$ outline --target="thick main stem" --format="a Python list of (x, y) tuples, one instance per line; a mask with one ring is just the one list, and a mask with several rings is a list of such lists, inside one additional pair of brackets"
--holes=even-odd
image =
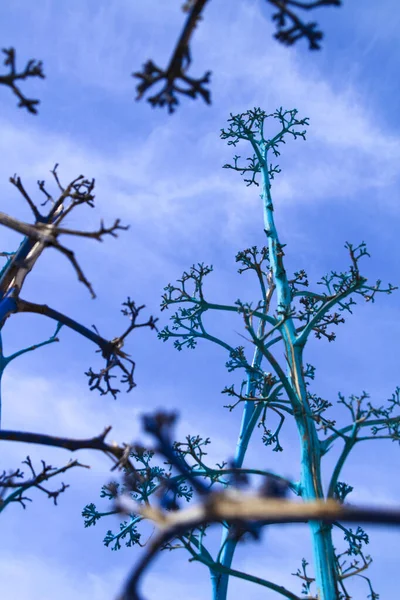
[[(286, 354), (290, 385), (293, 391), (292, 404), (301, 442), (301, 495), (304, 500), (324, 499), (321, 477), (321, 448), (308, 400), (303, 370), (303, 362), (302, 358), (303, 346), (296, 345), (296, 333), (292, 317), (290, 316), (291, 300), (291, 291), (283, 263), (283, 253), (274, 221), (272, 199), (270, 193), (270, 183), (265, 151), (264, 165), (262, 170), (263, 184), (264, 221), (269, 247), (270, 259), (276, 287), (278, 305), (286, 314), (285, 321), (282, 327), (282, 333)], [(332, 541), (331, 526), (314, 520), (310, 525), (312, 540), (317, 596), (319, 600), (338, 600), (338, 595), (333, 546)]]

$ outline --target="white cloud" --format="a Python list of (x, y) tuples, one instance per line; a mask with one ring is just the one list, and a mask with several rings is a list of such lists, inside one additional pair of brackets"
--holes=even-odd
[[(0, 556), (0, 573), (3, 595), (9, 600), (70, 600), (71, 596), (78, 600), (114, 600), (120, 592), (128, 572), (127, 567), (110, 567), (106, 569), (97, 570), (91, 569), (87, 570), (82, 566), (77, 570), (59, 561), (49, 552), (45, 556), (30, 554), (23, 551), (16, 556), (7, 555), (4, 551)], [(151, 600), (161, 597), (166, 600), (186, 597), (189, 593), (192, 600), (203, 600), (207, 591), (207, 581), (203, 585), (197, 581), (195, 589), (191, 581), (163, 570), (162, 574), (156, 572), (146, 578), (145, 588), (147, 595)]]
[[(386, 114), (377, 114), (376, 107), (372, 110), (364, 93), (355, 87), (352, 81), (343, 77), (340, 84), (335, 83), (301, 53), (282, 47), (272, 39), (270, 25), (260, 16), (259, 7), (242, 5), (236, 12), (235, 17), (229, 25), (229, 38), (235, 40), (235, 44), (226, 45), (222, 54), (216, 45), (209, 44), (203, 50), (209, 63), (215, 65), (214, 92), (218, 106), (232, 106), (232, 112), (239, 112), (257, 105), (271, 113), (279, 106), (299, 109), (299, 115), (311, 117), (307, 143), (284, 149), (282, 162), (288, 152), (291, 165), (286, 167), (275, 186), (275, 193), (281, 197), (301, 203), (311, 199), (325, 200), (333, 196), (341, 197), (374, 188), (391, 185), (398, 177), (398, 166), (400, 155), (400, 138), (384, 125)], [(215, 38), (221, 25), (217, 20), (208, 24), (208, 35)], [(263, 46), (260, 52), (259, 40), (263, 38)]]
[(122, 570), (111, 569), (105, 574), (88, 572), (77, 574), (76, 570), (57, 562), (50, 552), (44, 557), (22, 553), (17, 556), (12, 556), (2, 553), (0, 564), (0, 575), (3, 582), (3, 594), (10, 600), (52, 600), (56, 597), (60, 600), (69, 600), (72, 596), (78, 600), (109, 600), (116, 596), (116, 592), (123, 576)]
[[(187, 242), (198, 229), (214, 233), (214, 222), (223, 220), (225, 226), (220, 234), (228, 239), (255, 221), (258, 208), (258, 190), (245, 188), (238, 175), (220, 169), (222, 156), (231, 154), (218, 139), (218, 128), (224, 126), (228, 115), (225, 107), (232, 104), (232, 110), (244, 110), (257, 104), (271, 111), (277, 106), (298, 107), (301, 115), (310, 115), (309, 142), (288, 143), (284, 150), (281, 162), (289, 164), (277, 179), (274, 189), (277, 198), (303, 203), (347, 196), (372, 188), (385, 188), (393, 184), (397, 176), (400, 153), (400, 139), (381, 126), (359, 92), (348, 82), (336, 87), (315, 68), (300, 60), (300, 55), (280, 46), (273, 40), (257, 7), (242, 5), (225, 25), (235, 44), (226, 46), (222, 54), (210, 40), (215, 38), (221, 27), (222, 16), (211, 12), (196, 34), (196, 51), (203, 61), (214, 65), (215, 74), (213, 86), (216, 101), (208, 124), (192, 122), (191, 117), (173, 117), (151, 131), (145, 140), (130, 132), (115, 145), (115, 150), (92, 148), (84, 141), (42, 130), (38, 124), (23, 132), (7, 124), (2, 123), (4, 158), (1, 170), (3, 181), (15, 170), (32, 182), (45, 177), (56, 161), (60, 163), (60, 177), (65, 181), (81, 172), (98, 178), (98, 197), (112, 200), (110, 212), (122, 211), (128, 219), (157, 228), (158, 239), (180, 231)], [(132, 12), (127, 5), (118, 8), (101, 5), (89, 20), (87, 13), (93, 7), (83, 4), (78, 11), (67, 11), (65, 17), (68, 34), (60, 39), (75, 40), (90, 47), (80, 51), (77, 70), (84, 77), (97, 56), (107, 53), (106, 34), (122, 49), (130, 46), (124, 32), (134, 30), (138, 19), (144, 28), (145, 11)], [(77, 35), (86, 24), (90, 29), (90, 36)], [(110, 54), (113, 64), (120, 65), (123, 57)], [(239, 104), (231, 94), (239, 86), (241, 91)], [(260, 53), (258, 38), (262, 31), (265, 41)], [(159, 24), (167, 16), (156, 12), (154, 17)], [(62, 57), (69, 53), (62, 47), (58, 52)], [(105, 199), (101, 212), (109, 212)], [(117, 32), (120, 21), (125, 28)], [(173, 11), (169, 10), (168, 19), (173, 18)]]

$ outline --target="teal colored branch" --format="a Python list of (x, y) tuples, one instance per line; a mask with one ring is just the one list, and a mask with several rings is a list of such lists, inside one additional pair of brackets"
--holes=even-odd
[[(262, 407), (251, 402), (245, 402), (234, 458), (234, 465), (238, 468), (242, 467), (249, 441), (261, 414)], [(230, 569), (233, 558), (237, 542), (234, 538), (229, 538), (230, 528), (227, 527), (223, 529), (221, 541), (220, 560), (222, 566)], [(214, 596), (213, 600), (225, 600), (228, 587), (229, 573), (220, 572), (219, 576), (213, 579), (214, 591)], [(261, 367), (263, 357), (259, 348), (255, 348), (252, 364), (253, 368), (257, 369)], [(250, 396), (253, 395), (255, 386), (254, 376), (249, 372), (247, 374), (247, 384), (246, 395)], [(265, 322), (261, 321), (259, 327), (259, 333), (262, 334), (265, 326)]]
[(316, 300), (325, 302), (331, 299), (331, 296), (327, 296), (326, 294), (318, 294), (318, 293), (307, 290), (299, 290), (292, 292), (292, 298), (299, 297), (308, 297)]
[(5, 369), (10, 362), (20, 356), (24, 354), (35, 350), (43, 346), (59, 341), (57, 335), (63, 324), (58, 323), (56, 329), (54, 333), (49, 339), (42, 342), (20, 350), (11, 355), (7, 357), (3, 355), (3, 348), (1, 332), (1, 326), (0, 329), (0, 423), (1, 425), (2, 409), (1, 386), (1, 380)]
[(131, 518), (131, 521), (126, 525), (121, 526), (119, 533), (114, 534), (110, 531), (107, 532), (104, 542), (107, 547), (114, 541), (114, 545), (113, 550), (119, 549), (121, 546), (120, 541), (125, 538), (129, 534), (131, 536), (127, 544), (129, 546), (135, 543), (139, 543), (140, 535), (135, 530), (137, 524), (143, 520), (143, 516), (136, 516)]
[(99, 518), (105, 517), (108, 516), (112, 516), (118, 514), (119, 514), (117, 509), (114, 509), (114, 510), (103, 512), (96, 512)]
[[(252, 435), (261, 415), (263, 407), (261, 403), (260, 405), (254, 406), (252, 411), (248, 410), (248, 412), (244, 413), (243, 417), (246, 418), (243, 428), (239, 435), (239, 439), (236, 453), (238, 457), (242, 457), (240, 462), (243, 462), (244, 458), (244, 453), (246, 452)], [(252, 406), (250, 403), (246, 403), (245, 408)], [(251, 416), (247, 417), (248, 413)]]
[[(267, 339), (276, 331), (278, 330), (280, 333), (286, 319), (284, 318), (276, 323), (276, 324), (272, 329), (268, 331), (260, 338), (259, 337), (260, 341), (264, 344)], [(282, 335), (272, 340), (272, 343), (275, 343), (280, 340), (283, 339)], [(273, 344), (270, 343), (265, 345), (267, 346), (266, 347)]]
[[(207, 560), (212, 562), (212, 556), (208, 550), (205, 547), (202, 542), (202, 540), (198, 540), (194, 535), (190, 534), (180, 537), (180, 538), (185, 547), (192, 555), (194, 559), (202, 561), (203, 557)], [(200, 554), (196, 554), (190, 546), (192, 543), (196, 547)], [(185, 537), (187, 540), (186, 542)]]
[[(203, 338), (208, 340), (224, 348), (230, 352), (234, 352), (234, 348), (225, 342), (207, 333), (204, 328), (203, 329)], [(203, 328), (202, 323), (201, 324)]]
[(283, 587), (270, 581), (230, 568), (226, 567), (219, 563), (208, 561), (201, 557), (197, 557), (198, 561), (209, 567), (209, 569), (227, 576), (233, 576), (237, 578), (257, 584), (272, 590), (278, 593), (289, 600), (302, 600), (299, 596)]
[[(241, 174), (248, 185), (261, 186), (264, 231), (267, 237), (267, 245), (260, 251), (254, 246), (237, 254), (236, 261), (242, 263), (239, 273), (248, 270), (255, 270), (263, 299), (253, 308), (252, 303), (237, 300), (236, 307), (205, 302), (202, 285), (204, 276), (213, 270), (201, 263), (184, 273), (177, 286), (167, 285), (162, 308), (172, 304), (182, 304), (179, 310), (173, 317), (173, 334), (166, 328), (160, 337), (165, 340), (169, 337), (184, 338), (182, 343), (174, 342), (178, 350), (185, 346), (194, 347), (198, 338), (208, 339), (230, 351), (230, 359), (226, 365), (229, 371), (243, 368), (247, 376), (238, 395), (233, 386), (223, 391), (238, 400), (230, 409), (243, 401), (244, 406), (232, 469), (208, 469), (200, 456), (192, 470), (193, 476), (210, 477), (212, 484), (217, 482), (227, 487), (235, 484), (234, 474), (245, 473), (262, 474), (242, 467), (256, 424), (264, 426), (264, 443), (269, 444), (280, 429), (286, 414), (294, 416), (299, 436), (301, 464), (300, 482), (288, 482), (290, 488), (306, 502), (323, 501), (325, 497), (322, 481), (321, 459), (336, 439), (343, 438), (345, 445), (333, 470), (327, 493), (328, 499), (345, 492), (338, 485), (338, 478), (349, 454), (356, 443), (371, 436), (356, 437), (361, 427), (372, 426), (373, 439), (399, 439), (400, 417), (388, 418), (394, 409), (400, 406), (400, 387), (393, 396), (387, 409), (361, 404), (368, 396), (352, 397), (348, 403), (340, 399), (352, 413), (354, 423), (349, 427), (335, 429), (334, 422), (321, 415), (332, 404), (310, 392), (308, 379), (313, 379), (314, 369), (304, 363), (304, 349), (312, 330), (318, 339), (325, 335), (331, 342), (336, 336), (326, 328), (345, 322), (341, 311), (352, 312), (353, 294), (373, 303), (377, 292), (391, 293), (395, 288), (390, 284), (384, 291), (379, 280), (374, 286), (367, 285), (367, 280), (360, 274), (358, 262), (361, 257), (369, 256), (364, 242), (357, 246), (347, 243), (351, 261), (349, 272), (332, 272), (317, 282), (325, 287), (325, 293), (319, 294), (298, 288), (308, 286), (307, 275), (304, 270), (295, 273), (292, 280), (285, 271), (285, 244), (281, 243), (275, 221), (274, 205), (271, 195), (271, 182), (280, 171), (279, 166), (270, 164), (268, 152), (278, 157), (286, 135), (304, 139), (309, 119), (298, 119), (296, 110), (285, 111), (281, 108), (271, 115), (256, 108), (238, 115), (230, 115), (227, 129), (221, 131), (221, 137), (234, 147), (243, 141), (249, 142), (253, 150), (246, 162), (235, 154), (232, 164), (224, 166)], [(336, 600), (340, 596), (338, 585), (340, 581), (332, 538), (332, 521), (314, 512), (309, 520), (314, 559), (316, 595), (320, 600)], [(300, 598), (282, 587), (231, 569), (237, 542), (224, 514), (218, 517), (224, 528), (216, 563), (204, 560), (191, 549), (192, 557), (209, 566), (213, 588), (213, 600), (227, 600), (229, 576), (233, 575), (258, 583), (294, 600)], [(207, 333), (201, 317), (209, 309), (237, 312), (243, 316), (248, 339), (255, 347), (252, 364), (248, 363), (242, 346), (233, 348)], [(264, 123), (270, 117), (279, 121), (280, 131), (268, 141), (264, 137)], [(265, 425), (268, 409), (275, 411), (281, 419), (274, 435)], [(126, 589), (131, 591), (148, 561), (147, 556)], [(326, 433), (329, 429), (331, 434), (324, 442), (319, 439), (317, 425)], [(270, 364), (272, 373), (265, 373), (261, 366), (264, 359)], [(278, 354), (269, 349), (279, 342), (283, 342)], [(273, 316), (268, 315), (272, 298), (276, 304)], [(277, 384), (285, 400), (280, 401), (277, 391), (272, 391)], [(329, 313), (335, 305), (338, 312)], [(391, 436), (383, 431), (387, 427)]]
[[(320, 469), (320, 448), (319, 441), (312, 418), (311, 411), (307, 401), (307, 392), (302, 368), (303, 364), (302, 351), (304, 344), (295, 345), (296, 333), (292, 315), (292, 293), (285, 269), (283, 259), (284, 255), (283, 247), (280, 242), (274, 219), (273, 204), (271, 194), (270, 174), (267, 165), (267, 147), (265, 147), (262, 171), (263, 189), (262, 193), (265, 231), (268, 238), (269, 253), (277, 292), (277, 299), (279, 310), (287, 317), (282, 331), (286, 354), (288, 369), (291, 379), (289, 387), (292, 388), (292, 393), (288, 395), (293, 407), (301, 443), (302, 466), (301, 483), (302, 495), (305, 500), (317, 499), (323, 497)], [(310, 527), (313, 543), (313, 550), (316, 575), (317, 595), (323, 600), (333, 600), (337, 594), (337, 585), (333, 560), (334, 556), (330, 527), (315, 521), (310, 521)], [(285, 383), (284, 374), (276, 372), (282, 383)], [(291, 118), (295, 118), (297, 111), (290, 112)], [(297, 133), (304, 139), (305, 131)], [(280, 153), (273, 147), (274, 154)], [(304, 119), (301, 124), (309, 124)], [(275, 144), (279, 141), (274, 138)]]
[[(211, 555), (205, 547), (197, 540), (191, 536), (188, 537), (188, 541), (185, 541), (184, 536), (180, 536), (179, 538), (182, 543), (184, 548), (192, 555), (192, 559), (189, 559), (189, 561), (194, 561), (199, 562), (208, 566), (214, 564), (214, 562)], [(216, 574), (214, 570), (209, 566), (210, 577), (213, 589), (213, 593), (215, 593), (216, 583)], [(198, 555), (191, 546), (191, 544), (195, 545), (199, 551)]]
[(346, 460), (357, 441), (357, 438), (349, 438), (345, 443), (344, 447), (335, 466), (328, 488), (327, 494), (327, 498), (333, 498), (338, 480), (340, 474)]
[[(192, 474), (195, 476), (222, 475), (221, 476), (238, 473), (258, 475), (266, 477), (271, 477), (286, 483), (291, 490), (297, 495), (299, 494), (299, 484), (285, 477), (278, 475), (274, 471), (245, 468), (232, 468), (216, 469), (207, 467), (201, 471), (200, 469), (192, 470)], [(185, 478), (181, 475), (170, 477), (170, 481), (178, 481)]]
[[(228, 305), (215, 303), (211, 303), (207, 301), (193, 297), (188, 297), (184, 299), (179, 298), (175, 300), (169, 300), (168, 305), (181, 304), (186, 302), (191, 303), (198, 305), (201, 310), (201, 314), (209, 310), (217, 310), (229, 312), (240, 313), (240, 307), (233, 305)], [(278, 323), (276, 319), (268, 315), (263, 312), (255, 310), (251, 313), (256, 317), (271, 324), (274, 328)]]
[[(353, 424), (347, 426), (342, 428), (321, 442), (322, 449), (323, 453), (327, 452), (334, 441), (340, 437), (344, 437), (346, 433), (353, 429)], [(381, 419), (372, 419), (358, 422), (358, 426), (361, 428), (370, 426), (389, 425), (394, 425), (400, 422), (400, 416), (397, 417)], [(377, 436), (370, 436), (372, 437), (367, 439), (378, 439)]]
[[(238, 313), (239, 311), (237, 306), (226, 305), (222, 305), (213, 303), (205, 302), (206, 309), (210, 308), (216, 310), (221, 310), (230, 311)], [(265, 321), (272, 325), (275, 328), (277, 321), (276, 319), (260, 311), (254, 310), (256, 311), (251, 311), (253, 315), (263, 321)]]
[[(383, 439), (390, 439), (393, 441), (400, 441), (400, 437), (394, 437), (392, 433), (387, 435), (374, 435), (370, 436), (360, 437), (357, 438), (357, 442), (370, 440)], [(400, 418), (399, 418), (397, 422), (399, 422)]]
[(278, 409), (288, 413), (289, 415), (293, 416), (294, 414), (294, 413), (293, 409), (285, 405), (277, 403), (270, 404), (268, 404), (268, 408), (270, 407), (273, 409)]
[(53, 335), (49, 339), (18, 351), (8, 357), (4, 357), (4, 362), (7, 364), (18, 357), (24, 354), (35, 350), (46, 345), (59, 341), (57, 335), (60, 330), (62, 326), (62, 323), (57, 323), (56, 329)]
[(234, 348), (225, 342), (205, 332), (199, 333), (188, 327), (181, 325), (181, 327), (186, 328), (189, 332), (184, 334), (180, 333), (173, 333), (168, 331), (168, 337), (175, 338), (185, 338), (192, 337), (202, 339), (206, 339), (215, 343), (221, 346), (230, 352), (234, 352)]
[(277, 342), (282, 341), (283, 337), (281, 336), (279, 336), (269, 341), (268, 343), (264, 344), (264, 348), (267, 349), (276, 344)]

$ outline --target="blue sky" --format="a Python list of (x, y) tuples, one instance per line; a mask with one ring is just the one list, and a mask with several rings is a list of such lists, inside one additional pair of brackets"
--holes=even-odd
[[(17, 172), (34, 198), (40, 198), (35, 181), (45, 178), (52, 187), (50, 171), (58, 161), (60, 177), (65, 184), (81, 173), (96, 178), (96, 209), (70, 215), (69, 226), (94, 228), (101, 218), (110, 221), (119, 216), (131, 229), (101, 245), (91, 241), (71, 241), (98, 296), (95, 301), (77, 281), (69, 264), (51, 250), (44, 254), (26, 283), (24, 298), (47, 303), (113, 338), (126, 326), (119, 306), (128, 294), (166, 324), (167, 313), (158, 314), (162, 288), (198, 260), (215, 265), (207, 287), (209, 296), (221, 301), (251, 300), (255, 287), (249, 277), (236, 275), (235, 253), (246, 247), (264, 243), (261, 205), (257, 189), (245, 187), (238, 174), (220, 168), (234, 154), (218, 136), (229, 115), (258, 105), (270, 113), (277, 107), (298, 108), (300, 116), (311, 117), (307, 142), (287, 143), (280, 161), (282, 170), (273, 187), (277, 224), (286, 247), (287, 270), (305, 268), (314, 283), (329, 270), (348, 267), (344, 243), (366, 240), (372, 258), (364, 263), (366, 275), (399, 285), (399, 201), (398, 30), (400, 17), (395, 0), (345, 2), (345, 7), (313, 13), (326, 34), (321, 53), (310, 53), (303, 42), (288, 50), (274, 41), (269, 9), (260, 0), (212, 1), (193, 42), (193, 75), (212, 69), (212, 107), (185, 99), (175, 116), (135, 101), (135, 82), (129, 75), (150, 57), (165, 65), (182, 24), (181, 2), (78, 0), (63, 2), (15, 0), (2, 8), (0, 28), (1, 47), (15, 46), (20, 67), (31, 57), (43, 60), (46, 80), (27, 82), (23, 88), (28, 96), (41, 98), (38, 117), (21, 111), (8, 88), (0, 89), (0, 178), (1, 210), (28, 221), (28, 208), (7, 179)], [(137, 389), (115, 401), (89, 392), (84, 371), (97, 360), (92, 346), (68, 331), (61, 331), (61, 342), (30, 354), (11, 364), (3, 379), (3, 427), (81, 437), (96, 435), (107, 425), (113, 424), (111, 438), (121, 442), (142, 438), (138, 415), (160, 407), (179, 410), (181, 416), (176, 438), (198, 433), (211, 438), (210, 462), (232, 456), (241, 412), (227, 413), (220, 391), (234, 380), (225, 369), (226, 353), (203, 343), (195, 350), (179, 353), (147, 331), (137, 331), (128, 344), (137, 365)], [(26, 511), (12, 505), (3, 516), (0, 549), (0, 575), (5, 596), (11, 600), (89, 599), (106, 600), (114, 598), (139, 550), (112, 552), (101, 543), (107, 529), (119, 527), (113, 518), (85, 531), (80, 512), (89, 501), (105, 506), (98, 497), (101, 485), (110, 479), (108, 459), (82, 451), (78, 458), (92, 465), (90, 472), (75, 470), (63, 479), (72, 485), (55, 507), (38, 493)], [(381, 296), (374, 305), (362, 304), (339, 330), (335, 344), (314, 340), (306, 359), (318, 367), (314, 390), (334, 402), (339, 391), (346, 394), (368, 391), (377, 404), (382, 403), (400, 382), (398, 367), (398, 340), (400, 332), (400, 295)], [(263, 576), (300, 592), (300, 582), (291, 576), (311, 547), (306, 527), (290, 526), (268, 530), (263, 545), (245, 545), (237, 551), (235, 567)], [(400, 495), (398, 446), (377, 441), (355, 449), (342, 477), (355, 488), (351, 501), (394, 505)], [(207, 599), (210, 588), (206, 569), (188, 562), (185, 554), (177, 552), (162, 556), (144, 581), (147, 597)], [(397, 559), (391, 549), (400, 543), (398, 531), (370, 527), (371, 579), (382, 600), (393, 596)], [(247, 466), (259, 465), (294, 477), (298, 475), (299, 451), (297, 435), (289, 423), (283, 438), (284, 452), (277, 455), (256, 440), (248, 452)], [(53, 323), (19, 314), (9, 321), (3, 337), (7, 353), (52, 334)], [(28, 455), (60, 466), (70, 458), (64, 451), (2, 443), (2, 469), (15, 468)], [(235, 600), (246, 592), (255, 600), (276, 597), (250, 584), (231, 580), (230, 599)], [(240, 318), (209, 323), (239, 345)], [(1, 248), (10, 251), (19, 243), (19, 236), (3, 228)], [(361, 583), (353, 588), (354, 598), (366, 598), (367, 590)]]

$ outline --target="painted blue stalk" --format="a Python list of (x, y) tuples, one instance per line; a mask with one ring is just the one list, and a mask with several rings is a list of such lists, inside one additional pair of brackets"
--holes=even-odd
[(16, 303), (14, 299), (9, 297), (5, 297), (0, 303), (0, 427), (1, 429), (2, 417), (2, 399), (1, 390), (2, 378), (4, 370), (9, 362), (8, 358), (4, 357), (3, 350), (2, 336), (1, 331), (3, 323), (7, 316), (13, 312), (16, 312)]
[(4, 370), (7, 364), (7, 362), (3, 354), (3, 346), (1, 330), (0, 328), (0, 427), (1, 429), (2, 409), (2, 398), (1, 394), (2, 388), (2, 378)]
[[(234, 463), (236, 468), (242, 467), (245, 456), (251, 436), (261, 414), (262, 410), (262, 403), (256, 405), (254, 401), (245, 402), (239, 434), (234, 457)], [(224, 527), (221, 540), (221, 545), (222, 551), (220, 557), (220, 564), (228, 570), (231, 566), (237, 543), (236, 539), (228, 538), (231, 529)], [(212, 574), (213, 600), (225, 600), (227, 596), (229, 577), (229, 572), (221, 572)], [(247, 376), (246, 396), (253, 396), (255, 389), (255, 385), (254, 376), (249, 372)], [(252, 367), (260, 367), (263, 356), (259, 348), (256, 348), (253, 358)]]
[(12, 273), (14, 267), (23, 261), (27, 257), (29, 253), (38, 242), (27, 237), (28, 238), (24, 238), (16, 252), (3, 269), (0, 280), (0, 289), (2, 290), (8, 287), (9, 283), (11, 282), (12, 276), (10, 272)]
[[(300, 437), (301, 455), (301, 490), (303, 499), (307, 501), (324, 498), (321, 480), (321, 448), (317, 433), (308, 402), (305, 382), (302, 367), (302, 359), (303, 345), (295, 345), (296, 339), (295, 325), (288, 311), (282, 329), (282, 333), (290, 374), (290, 381), (296, 400), (293, 406), (294, 414)], [(277, 303), (284, 311), (290, 309), (291, 303), (291, 292), (283, 263), (283, 254), (274, 220), (267, 157), (268, 147), (265, 143), (263, 150), (263, 159), (261, 164), (262, 184), (262, 194), (265, 230), (268, 237), (268, 243), (277, 296)], [(332, 527), (321, 522), (310, 522), (310, 528), (312, 536), (315, 576), (318, 600), (337, 600), (338, 596), (335, 567), (334, 552), (331, 531)]]
[[(237, 578), (245, 580), (267, 588), (272, 590), (278, 593), (282, 596), (291, 600), (301, 600), (301, 598), (296, 594), (288, 590), (282, 586), (266, 580), (259, 577), (255, 576), (232, 569), (229, 569), (217, 563), (216, 568), (214, 565), (214, 572), (211, 577), (213, 582), (215, 579), (215, 570), (228, 576), (234, 576)], [(197, 559), (204, 564), (207, 565), (207, 560)], [(211, 572), (211, 567), (209, 567)]]
[(5, 320), (7, 319), (10, 314), (17, 312), (17, 305), (16, 301), (13, 297), (7, 296), (0, 301), (0, 330), (4, 324)]

